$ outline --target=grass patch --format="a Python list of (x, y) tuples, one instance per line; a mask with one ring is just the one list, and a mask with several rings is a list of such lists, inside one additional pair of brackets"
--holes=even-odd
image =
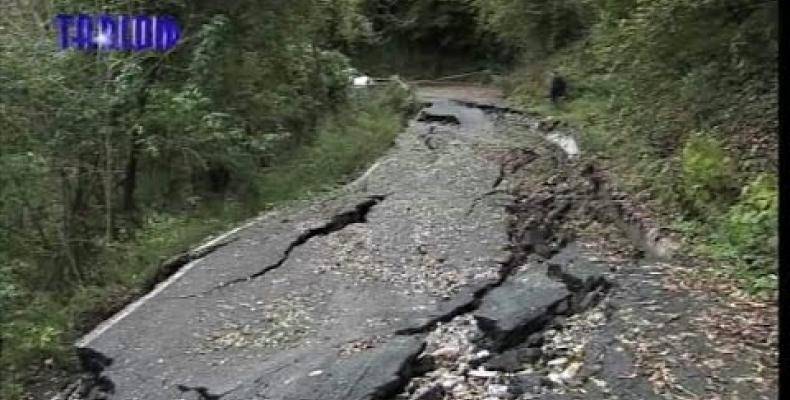
[[(776, 171), (771, 163), (773, 147), (771, 138), (776, 117), (775, 103), (768, 101), (773, 94), (770, 81), (758, 76), (734, 82), (725, 70), (718, 76), (705, 65), (689, 72), (686, 79), (667, 80), (665, 76), (653, 83), (627, 70), (609, 73), (596, 69), (596, 62), (580, 47), (571, 47), (541, 62), (533, 63), (516, 71), (504, 81), (503, 87), (513, 102), (531, 110), (563, 119), (581, 129), (580, 144), (584, 153), (599, 160), (610, 172), (619, 188), (632, 193), (650, 194), (647, 205), (658, 212), (664, 226), (672, 227), (685, 238), (689, 253), (708, 261), (714, 273), (736, 279), (743, 289), (756, 293), (770, 294), (776, 287), (777, 250), (776, 203)], [(556, 107), (548, 101), (545, 78), (550, 70), (558, 70), (570, 83), (569, 99)]]
[(58, 292), (28, 291), (19, 285), (13, 274), (25, 265), (3, 266), (0, 272), (0, 304), (2, 315), (2, 353), (0, 359), (0, 398), (12, 400), (24, 398), (27, 389), (48, 374), (44, 368), (45, 364), (56, 371), (67, 372), (76, 365), (71, 349), (73, 341), (118, 308), (140, 294), (145, 283), (156, 274), (162, 261), (193, 246), (205, 238), (229, 228), (263, 210), (294, 200), (303, 199), (337, 187), (378, 157), (390, 146), (403, 125), (405, 113), (411, 104), (409, 98), (400, 88), (392, 86), (361, 93), (342, 114), (332, 115), (323, 120), (312, 142), (283, 154), (271, 168), (260, 171), (255, 179), (255, 195), (246, 197), (242, 200), (226, 199), (207, 202), (198, 209), (186, 214), (148, 213), (140, 229), (134, 232), (129, 240), (105, 246), (104, 251), (94, 261), (99, 279), (75, 288), (68, 293)]
[(332, 188), (343, 182), (353, 173), (358, 171), (381, 155), (392, 143), (401, 125), (401, 120), (395, 117), (387, 107), (371, 107), (358, 109), (352, 112), (332, 116), (321, 125), (320, 131), (314, 142), (307, 146), (298, 149), (286, 155), (280, 164), (265, 171), (258, 180), (261, 199), (267, 203), (275, 203), (284, 200), (302, 197), (307, 194)]

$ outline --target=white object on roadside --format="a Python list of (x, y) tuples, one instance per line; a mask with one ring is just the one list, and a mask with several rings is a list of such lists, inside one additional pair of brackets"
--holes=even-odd
[(493, 384), (488, 386), (487, 390), (487, 394), (495, 398), (499, 399), (506, 398), (509, 393), (509, 386), (497, 384)]
[(363, 87), (372, 85), (373, 81), (370, 77), (366, 76), (361, 76), (357, 77), (354, 77), (352, 81), (353, 86), (358, 87)]
[(481, 368), (480, 369), (474, 370), (469, 371), (467, 375), (478, 378), (493, 378), (498, 376), (498, 373), (495, 371), (488, 371)]
[(567, 136), (553, 133), (548, 135), (547, 134), (547, 139), (563, 149), (568, 156), (573, 157), (577, 156), (579, 153), (579, 148), (574, 138)]
[(559, 378), (565, 382), (568, 382), (575, 378), (578, 373), (581, 369), (583, 365), (581, 362), (573, 362), (560, 374)]
[(550, 366), (563, 366), (567, 364), (568, 363), (568, 359), (564, 357), (559, 357), (561, 358), (554, 359), (548, 362), (547, 365)]

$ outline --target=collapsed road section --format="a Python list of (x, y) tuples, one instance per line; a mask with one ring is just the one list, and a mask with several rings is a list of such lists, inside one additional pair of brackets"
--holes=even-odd
[[(513, 184), (534, 160), (553, 158), (547, 150), (511, 149), (488, 111), (444, 98), (426, 98), (428, 108), (400, 136), (395, 146), (366, 177), (366, 196), (343, 194), (308, 207), (282, 210), (235, 234), (233, 240), (201, 258), (177, 279), (157, 289), (156, 294), (81, 341), (79, 350), (87, 375), (61, 398), (103, 399), (380, 399), (420, 397), (431, 390), (430, 377), (441, 365), (435, 338), (458, 321), (472, 321), (477, 359), (457, 376), (463, 380), (487, 373), (483, 362), (493, 367), (516, 354), (536, 354), (543, 333), (557, 318), (570, 316), (595, 305), (610, 288), (608, 281), (586, 270), (575, 271), (555, 258), (572, 249), (573, 235), (564, 225), (573, 213), (584, 212), (583, 204), (573, 199), (561, 182), (536, 183), (534, 187)], [(480, 197), (494, 187), (502, 190), (499, 204)], [(425, 146), (421, 139), (427, 133), (441, 136), (440, 145)], [(483, 149), (505, 149), (506, 160), (491, 159)]]

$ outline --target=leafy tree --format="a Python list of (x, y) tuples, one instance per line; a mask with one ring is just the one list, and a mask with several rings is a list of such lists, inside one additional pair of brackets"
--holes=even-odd
[(485, 29), (494, 32), (515, 46), (533, 55), (544, 56), (564, 47), (583, 36), (589, 25), (589, 20), (585, 19), (587, 10), (584, 2), (577, 0), (475, 0), (474, 3), (478, 10), (481, 23)]
[[(188, 218), (195, 210), (245, 201), (245, 207), (260, 209), (257, 199), (262, 170), (288, 158), (286, 154), (315, 141), (322, 121), (352, 102), (347, 92), (349, 60), (342, 52), (368, 39), (371, 28), (357, 0), (234, 1), (134, 0), (23, 0), (0, 3), (0, 167), (4, 172), (0, 181), (0, 314), (13, 315), (14, 320), (0, 320), (3, 342), (17, 349), (10, 356), (3, 352), (0, 369), (4, 384), (21, 373), (20, 366), (63, 343), (65, 333), (73, 333), (76, 323), (67, 306), (77, 304), (86, 291), (101, 292), (117, 281), (129, 286), (141, 278), (116, 276), (118, 269), (108, 258), (153, 230), (151, 220)], [(176, 17), (183, 29), (179, 45), (166, 52), (132, 53), (57, 49), (53, 17), (58, 13), (170, 14)], [(76, 309), (83, 311), (90, 306), (81, 303)], [(380, 116), (394, 111), (384, 108)]]

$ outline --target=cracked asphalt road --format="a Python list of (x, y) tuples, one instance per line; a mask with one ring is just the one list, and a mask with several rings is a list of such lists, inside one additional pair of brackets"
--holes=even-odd
[[(421, 350), (422, 335), (399, 335), (395, 333), (423, 326), (474, 300), (476, 291), (499, 280), (498, 272), (507, 257), (505, 211), (500, 207), (479, 206), (471, 216), (466, 214), (475, 196), (488, 190), (499, 172), (499, 166), (481, 157), (471, 145), (493, 140), (495, 133), (491, 120), (479, 109), (465, 107), (442, 98), (425, 97), (434, 103), (428, 112), (454, 115), (462, 122), (458, 128), (440, 127), (442, 144), (432, 151), (421, 141), (429, 125), (412, 121), (388, 154), (366, 178), (364, 194), (358, 190), (308, 208), (280, 210), (234, 236), (236, 240), (199, 260), (187, 273), (119, 321), (81, 345), (114, 360), (101, 374), (113, 385), (112, 398), (133, 399), (223, 398), (228, 399), (350, 399), (384, 395), (398, 385), (402, 368)], [(320, 231), (345, 212), (347, 216), (326, 232)]]
[[(81, 393), (62, 398), (142, 400), (173, 399), (239, 400), (276, 399), (292, 400), (419, 399), (547, 398), (505, 391), (530, 384), (522, 382), (510, 387), (501, 384), (515, 378), (472, 369), (494, 356), (490, 364), (517, 369), (512, 360), (540, 357), (544, 331), (598, 303), (611, 287), (603, 277), (613, 264), (590, 261), (598, 254), (581, 255), (572, 235), (560, 228), (575, 213), (588, 214), (592, 212), (567, 182), (540, 183), (545, 177), (525, 167), (536, 160), (559, 170), (558, 158), (537, 134), (521, 134), (518, 144), (494, 106), (502, 105), (496, 93), (484, 88), (422, 88), (419, 94), (429, 118), (414, 118), (394, 145), (366, 174), (330, 199), (273, 211), (232, 235), (231, 240), (190, 264), (145, 299), (103, 324), (79, 342), (83, 364), (92, 373)], [(451, 353), (435, 340), (460, 333), (481, 337), (456, 338), (459, 343), (477, 343), (467, 349), (490, 354), (477, 359), (471, 355), (445, 368), (436, 363)], [(444, 375), (470, 384), (457, 396), (435, 385)], [(474, 392), (475, 379), (487, 379), (487, 387)], [(640, 394), (628, 398), (654, 398), (647, 389), (639, 389)], [(592, 398), (615, 398), (605, 392)], [(430, 352), (444, 353), (438, 360)], [(596, 264), (584, 270), (577, 265)]]

